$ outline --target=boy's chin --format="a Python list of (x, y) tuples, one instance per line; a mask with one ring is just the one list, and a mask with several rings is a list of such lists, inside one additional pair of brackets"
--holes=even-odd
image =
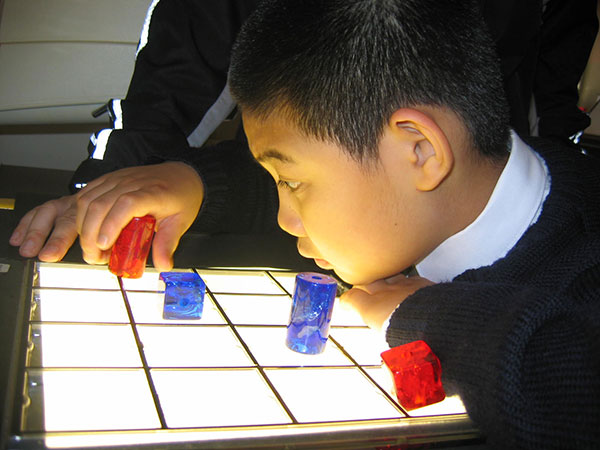
[(346, 283), (352, 286), (356, 286), (367, 285), (377, 280), (365, 277), (358, 274), (349, 273), (339, 269), (340, 268), (331, 268), (341, 280)]
[(346, 272), (337, 268), (331, 268), (341, 280), (350, 285), (355, 286), (367, 286), (373, 283), (380, 281), (385, 280), (399, 276), (407, 277), (407, 273), (403, 272), (400, 272), (393, 275), (379, 274), (369, 274), (365, 275), (364, 273), (359, 274)]

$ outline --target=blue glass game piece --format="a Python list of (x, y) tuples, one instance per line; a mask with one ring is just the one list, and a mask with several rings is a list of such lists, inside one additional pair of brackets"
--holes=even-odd
[(330, 324), (337, 287), (337, 283), (335, 279), (329, 276), (316, 273), (304, 272), (296, 276), (292, 307), (287, 332), (286, 345), (293, 351), (308, 354), (317, 354), (323, 352), (328, 338)]
[(160, 279), (164, 281), (166, 286), (164, 302), (163, 315), (163, 319), (179, 319), (190, 320), (200, 319), (202, 315), (204, 298), (206, 286), (203, 280), (198, 274), (191, 272), (161, 272)]

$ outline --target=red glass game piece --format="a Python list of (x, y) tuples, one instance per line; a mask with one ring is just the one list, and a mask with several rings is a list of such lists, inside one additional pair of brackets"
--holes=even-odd
[(152, 240), (154, 234), (155, 220), (152, 216), (147, 215), (143, 217), (134, 217), (122, 231), (112, 249), (108, 269), (114, 274), (126, 278), (139, 278), (143, 275)]
[(424, 341), (421, 340), (395, 347), (380, 354), (393, 379), (395, 393), (400, 404), (408, 411), (442, 401), (446, 397), (441, 381), (441, 365), (438, 358)]

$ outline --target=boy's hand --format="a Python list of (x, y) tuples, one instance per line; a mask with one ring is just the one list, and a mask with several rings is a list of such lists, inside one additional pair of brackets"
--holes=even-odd
[(351, 307), (357, 311), (369, 327), (376, 330), (381, 330), (386, 321), (399, 305), (410, 295), (419, 289), (434, 284), (430, 280), (417, 276), (407, 277), (402, 274), (384, 280), (380, 280), (365, 286), (355, 286), (340, 297), (341, 304), (347, 307)]
[(19, 247), (19, 253), (25, 257), (33, 257), (38, 256), (41, 261), (54, 262), (62, 259), (77, 237), (76, 218), (77, 210), (76, 197), (72, 195), (49, 201), (31, 210), (22, 218), (9, 239), (11, 245)]
[[(201, 179), (193, 168), (181, 162), (169, 162), (157, 165), (127, 168), (107, 174), (91, 182), (77, 194), (48, 202), (32, 210), (25, 215), (11, 236), (10, 243), (20, 247), (21, 256), (32, 257), (38, 254), (42, 261), (56, 261), (61, 259), (79, 234), (84, 261), (93, 264), (102, 264), (108, 261), (110, 250), (121, 231), (133, 217), (149, 214), (156, 218), (157, 230), (153, 244), (153, 263), (158, 270), (168, 270), (172, 268), (172, 257), (180, 238), (193, 222), (201, 206), (204, 190)], [(50, 235), (45, 245), (44, 240)]]
[(133, 217), (152, 215), (156, 220), (156, 232), (152, 246), (154, 266), (159, 270), (170, 270), (173, 264), (172, 257), (181, 237), (196, 218), (203, 200), (204, 188), (201, 179), (194, 169), (182, 162), (169, 162), (156, 165), (126, 168), (103, 176), (91, 182), (77, 194), (77, 209), (76, 224), (85, 261), (92, 264), (102, 264), (108, 262), (111, 248), (122, 230)]

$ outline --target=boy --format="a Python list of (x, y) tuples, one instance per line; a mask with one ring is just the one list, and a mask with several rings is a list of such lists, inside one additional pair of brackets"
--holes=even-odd
[[(233, 52), (230, 74), (231, 92), (240, 106), (251, 153), (279, 184), (279, 226), (298, 237), (298, 251), (355, 286), (342, 300), (356, 307), (371, 326), (384, 329), (391, 347), (419, 339), (425, 340), (441, 360), (445, 390), (459, 392), (470, 414), (494, 446), (502, 448), (592, 448), (600, 445), (600, 263), (598, 163), (541, 141), (534, 143), (535, 151), (509, 130), (500, 77), (492, 46), (471, 3), (426, 0), (273, 0), (264, 2), (245, 24)], [(78, 233), (88, 262), (103, 262), (119, 231), (133, 215), (156, 214), (158, 226), (153, 252), (155, 266), (168, 269), (177, 240), (194, 219), (203, 199), (200, 221), (216, 213), (219, 194), (210, 167), (226, 164), (240, 186), (255, 179), (247, 174), (256, 170), (256, 165), (242, 163), (249, 156), (232, 151), (211, 155), (190, 155), (189, 163), (199, 172), (180, 162), (124, 170), (98, 179), (76, 196), (58, 203), (74, 225), (54, 228), (71, 240)], [(12, 243), (18, 246), (36, 221), (34, 212), (22, 222)], [(43, 235), (55, 212), (41, 214), (36, 225)], [(406, 278), (400, 273), (415, 263), (421, 277)], [(47, 254), (51, 260), (61, 252)]]
[[(423, 338), (441, 359), (446, 389), (458, 389), (470, 415), (488, 436), (488, 443), (501, 447), (580, 448), (600, 447), (600, 257), (598, 167), (595, 162), (539, 142), (535, 152), (516, 135), (510, 136), (500, 77), (492, 46), (470, 2), (402, 1), (273, 1), (265, 3), (243, 28), (231, 57), (230, 88), (241, 109), (250, 150), (279, 184), (279, 225), (298, 238), (298, 251), (355, 286), (342, 300), (354, 305), (372, 327), (383, 327), (391, 347)], [(405, 278), (397, 275), (414, 262), (422, 278)]]

